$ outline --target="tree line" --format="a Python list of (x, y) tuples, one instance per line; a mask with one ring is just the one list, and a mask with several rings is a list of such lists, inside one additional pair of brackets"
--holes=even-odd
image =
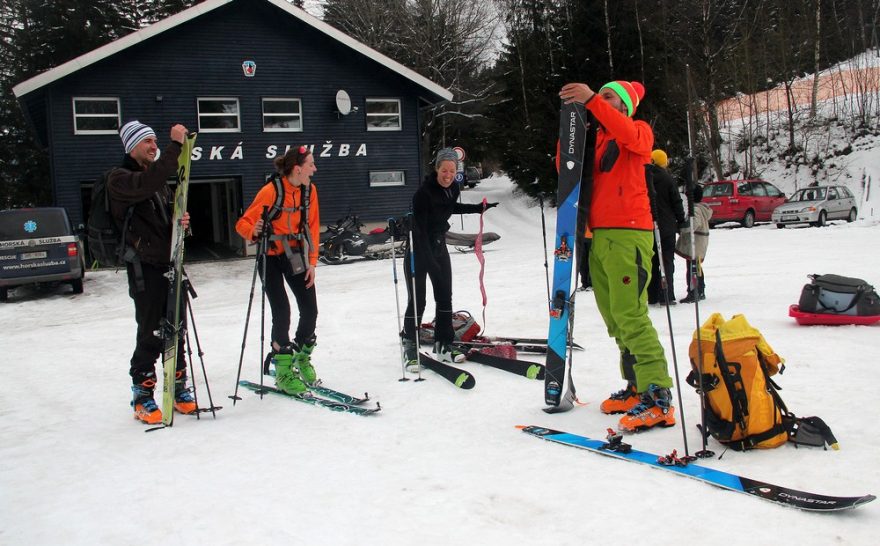
[[(879, 45), (880, 0), (546, 0), (324, 0), (322, 20), (445, 87), (455, 95), (452, 101), (424, 109), (423, 149), (426, 165), (432, 152), (445, 145), (459, 145), (468, 150), (469, 160), (504, 171), (526, 194), (553, 193), (556, 179), (553, 157), (558, 127), (558, 89), (568, 81), (584, 81), (596, 89), (608, 80), (637, 80), (644, 83), (648, 92), (636, 115), (654, 127), (657, 147), (665, 148), (676, 166), (689, 152), (689, 124), (699, 168), (706, 176), (719, 177), (750, 165), (731, 165), (721, 157), (722, 137), (716, 105), (723, 99), (786, 84)], [(35, 143), (10, 88), (17, 83), (196, 3), (191, 0), (59, 0), (3, 0), (0, 6), (0, 205), (51, 204), (47, 155)], [(876, 110), (855, 116), (853, 122), (864, 130), (877, 130)], [(793, 136), (785, 153), (797, 156), (798, 147)], [(750, 132), (741, 146), (759, 145)], [(815, 116), (815, 103), (806, 115)]]

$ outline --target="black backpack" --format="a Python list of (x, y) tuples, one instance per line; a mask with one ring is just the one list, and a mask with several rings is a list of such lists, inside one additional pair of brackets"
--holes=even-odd
[(112, 214), (107, 186), (109, 175), (116, 169), (111, 169), (104, 172), (93, 187), (87, 230), (88, 249), (93, 261), (102, 266), (113, 266), (118, 267), (124, 264), (123, 254), (125, 246), (124, 235), (133, 211), (133, 206), (127, 209), (123, 225), (120, 229)]

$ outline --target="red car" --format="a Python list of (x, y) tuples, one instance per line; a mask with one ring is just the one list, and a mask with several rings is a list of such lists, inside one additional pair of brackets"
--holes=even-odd
[(750, 228), (757, 222), (769, 222), (774, 209), (787, 200), (784, 193), (768, 182), (757, 179), (748, 180), (725, 180), (709, 183), (704, 186), (702, 202), (711, 207), (713, 212), (710, 222), (711, 226), (732, 221), (739, 222), (744, 228)]

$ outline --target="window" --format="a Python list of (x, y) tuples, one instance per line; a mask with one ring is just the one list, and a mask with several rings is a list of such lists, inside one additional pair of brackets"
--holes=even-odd
[(836, 188), (829, 188), (828, 191), (828, 200), (834, 200), (839, 199)]
[(240, 132), (239, 102), (237, 98), (197, 98), (198, 108), (199, 131), (208, 132)]
[(739, 196), (752, 196), (752, 188), (751, 184), (744, 183), (737, 186), (737, 192)]
[(777, 188), (771, 184), (766, 182), (762, 184), (766, 191), (768, 196), (773, 197), (783, 197), (783, 193)]
[(119, 106), (119, 98), (73, 97), (74, 134), (117, 134), (120, 127)]
[(733, 192), (733, 188), (732, 184), (728, 183), (724, 183), (720, 184), (709, 184), (704, 187), (704, 197), (716, 197), (731, 196)]
[(368, 99), (366, 101), (366, 122), (368, 131), (401, 131), (402, 125), (401, 104), (399, 99)]
[(303, 131), (303, 125), (301, 100), (294, 98), (265, 98), (262, 100), (263, 118), (263, 131), (268, 132), (295, 131)]
[(370, 187), (377, 187), (400, 186), (405, 185), (405, 175), (404, 171), (369, 171), (369, 177)]
[(767, 195), (766, 189), (763, 183), (752, 183), (751, 186), (751, 195), (758, 197), (766, 197)]

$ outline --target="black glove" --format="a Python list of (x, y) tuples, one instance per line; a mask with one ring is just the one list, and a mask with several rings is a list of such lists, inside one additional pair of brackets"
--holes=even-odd
[(487, 210), (491, 208), (497, 207), (499, 203), (497, 202), (493, 202), (491, 203), (486, 203), (484, 209), (485, 210)]

